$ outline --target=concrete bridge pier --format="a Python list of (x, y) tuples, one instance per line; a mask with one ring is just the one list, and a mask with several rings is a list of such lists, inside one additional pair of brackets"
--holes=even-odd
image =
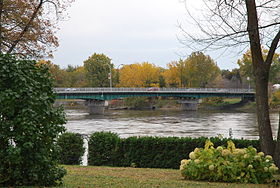
[(88, 99), (86, 103), (89, 109), (89, 114), (91, 115), (95, 115), (97, 114), (102, 115), (104, 114), (105, 106), (105, 100), (100, 100)]
[(181, 103), (181, 109), (184, 111), (197, 111), (198, 107), (199, 99), (183, 99), (185, 100), (180, 100), (179, 103)]

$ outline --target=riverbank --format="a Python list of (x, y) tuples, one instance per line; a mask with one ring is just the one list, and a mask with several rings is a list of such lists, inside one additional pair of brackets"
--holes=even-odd
[(247, 188), (268, 188), (274, 185), (272, 183), (268, 184), (263, 184), (259, 185), (253, 184), (226, 183), (220, 183), (184, 180), (181, 175), (179, 170), (167, 169), (159, 169), (137, 168), (110, 167), (83, 166), (64, 166), (67, 170), (67, 174), (64, 178), (64, 182), (63, 186), (58, 187), (78, 187), (119, 188), (119, 187), (126, 188), (146, 188), (144, 187), (151, 188), (155, 187), (168, 188), (186, 187), (191, 188), (206, 188), (210, 187), (215, 188), (240, 188), (238, 187)]
[[(201, 101), (198, 105), (198, 109), (201, 110), (215, 110), (213, 111), (222, 110), (233, 110), (244, 111), (249, 112), (247, 111), (254, 112), (255, 110), (255, 102), (249, 102), (245, 103), (239, 102), (242, 100), (238, 98), (226, 98), (219, 101), (205, 101)], [(136, 110), (155, 109), (160, 109), (164, 110), (173, 109), (179, 109), (181, 108), (181, 104), (175, 99), (159, 99), (153, 101), (153, 104), (149, 103), (146, 106), (136, 107), (129, 106), (128, 104), (125, 104), (124, 100), (112, 100), (107, 102), (106, 108), (110, 109), (111, 110)], [(78, 109), (81, 108), (86, 108), (86, 104), (84, 100), (71, 100), (67, 99), (69, 100), (57, 100), (55, 104), (56, 106), (61, 105), (62, 105), (66, 108)], [(143, 105), (143, 102), (140, 104)]]

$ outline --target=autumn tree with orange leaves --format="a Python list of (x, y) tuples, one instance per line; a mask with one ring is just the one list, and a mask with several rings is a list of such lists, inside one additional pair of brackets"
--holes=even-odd
[(12, 54), (25, 57), (39, 58), (52, 55), (52, 51), (58, 46), (58, 40), (55, 34), (57, 27), (57, 21), (63, 17), (63, 13), (66, 8), (74, 0), (10, 0), (8, 1), (4, 0), (0, 0), (0, 52), (3, 53)]
[(118, 86), (121, 87), (159, 87), (160, 69), (160, 68), (148, 62), (145, 62), (141, 63), (137, 63), (123, 66), (119, 71), (120, 71), (120, 82)]

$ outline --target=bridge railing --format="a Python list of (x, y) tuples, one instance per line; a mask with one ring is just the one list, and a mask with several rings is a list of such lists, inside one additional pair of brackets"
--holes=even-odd
[(109, 88), (105, 87), (107, 88), (54, 88), (55, 92), (65, 92), (69, 93), (80, 92), (134, 92), (162, 92), (177, 92), (217, 92), (236, 93), (254, 93), (254, 90), (252, 89), (232, 88)]

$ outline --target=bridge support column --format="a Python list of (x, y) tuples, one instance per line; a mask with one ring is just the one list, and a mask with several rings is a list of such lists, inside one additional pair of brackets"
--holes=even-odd
[(180, 100), (179, 103), (181, 103), (181, 109), (185, 111), (197, 111), (198, 107), (199, 100), (197, 99), (187, 99), (183, 100)]
[(105, 101), (103, 100), (87, 100), (87, 103), (86, 103), (89, 109), (89, 114), (91, 115), (100, 114), (100, 115), (104, 114), (105, 106)]

